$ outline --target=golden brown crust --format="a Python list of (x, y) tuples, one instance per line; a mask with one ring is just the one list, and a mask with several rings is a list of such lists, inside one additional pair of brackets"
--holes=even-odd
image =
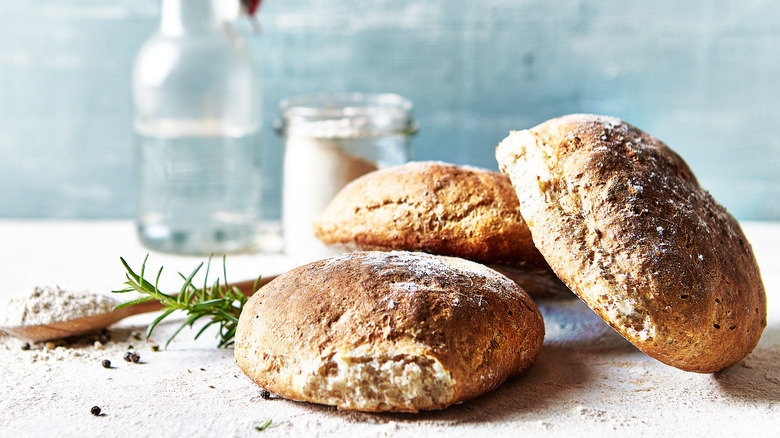
[(558, 295), (571, 296), (570, 292), (555, 276), (533, 243), (530, 232), (520, 213), (517, 197), (508, 178), (498, 172), (472, 167), (430, 161), (426, 162), (413, 162), (372, 172), (357, 179), (345, 187), (319, 216), (314, 224), (316, 236), (327, 245), (348, 250), (403, 250), (458, 257), (482, 263), (509, 273), (517, 272), (520, 285), (532, 296)]
[[(540, 312), (530, 298), (513, 282), (484, 266), (461, 259), (406, 252), (363, 252), (349, 254), (308, 264), (281, 275), (250, 298), (241, 314), (235, 342), (235, 358), (242, 370), (262, 387), (288, 398), (336, 405), (342, 408), (369, 411), (415, 411), (423, 409), (438, 409), (478, 396), (528, 368), (538, 354), (544, 337), (544, 328)], [(418, 383), (408, 372), (410, 366), (429, 379), (410, 401), (392, 395)], [(372, 363), (341, 388), (343, 375), (350, 375), (349, 365), (359, 363)], [(390, 368), (400, 361), (404, 372), (385, 380), (377, 370)]]
[(734, 365), (754, 349), (766, 324), (766, 296), (754, 254), (737, 221), (702, 188), (685, 162), (662, 142), (619, 119), (588, 115), (573, 115), (554, 119), (526, 131), (512, 133), (496, 150), (501, 170), (511, 177), (536, 244), (559, 277), (610, 325), (647, 354), (663, 362), (687, 371), (712, 372)]

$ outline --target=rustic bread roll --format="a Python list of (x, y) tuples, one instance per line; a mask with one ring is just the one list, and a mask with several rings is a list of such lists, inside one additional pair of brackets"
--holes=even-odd
[(327, 245), (348, 251), (359, 250), (396, 250), (419, 251), (437, 255), (455, 256), (488, 265), (515, 280), (532, 296), (573, 296), (553, 273), (533, 243), (530, 232), (519, 211), (518, 201), (508, 178), (500, 173), (479, 168), (436, 162), (411, 162), (405, 164), (372, 172), (353, 181), (343, 188), (316, 220), (314, 226), (317, 237)]
[(529, 130), (511, 133), (496, 149), (501, 170), (510, 176), (520, 200), (521, 211), (530, 228), (537, 247), (560, 278), (604, 320), (644, 352), (665, 363), (687, 371), (712, 372), (734, 365), (754, 349), (766, 324), (766, 297), (753, 251), (736, 220), (701, 187), (685, 162), (661, 141), (616, 118), (587, 115), (572, 115), (548, 121)]
[(363, 252), (348, 254), (308, 264), (279, 276), (251, 297), (241, 313), (235, 339), (235, 359), (240, 368), (259, 385), (287, 398), (336, 406), (342, 409), (369, 411), (416, 411), (442, 408), (483, 394), (531, 366), (541, 347), (545, 331), (541, 314), (531, 299), (513, 282), (489, 268), (466, 260), (407, 252)]

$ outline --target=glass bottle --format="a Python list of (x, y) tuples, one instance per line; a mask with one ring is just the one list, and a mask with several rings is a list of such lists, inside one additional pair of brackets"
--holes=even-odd
[(137, 229), (141, 242), (150, 249), (181, 254), (211, 254), (255, 250), (258, 244), (261, 213), (261, 152), (260, 148), (261, 126), (260, 78), (249, 49), (218, 15), (216, 0), (162, 0), (160, 28), (144, 44), (137, 55), (132, 72), (132, 94), (137, 147), (138, 193)]

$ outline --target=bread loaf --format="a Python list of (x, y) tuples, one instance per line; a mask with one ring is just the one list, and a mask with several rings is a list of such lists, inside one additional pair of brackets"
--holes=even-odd
[(535, 297), (546, 296), (573, 296), (554, 274), (534, 245), (528, 228), (520, 213), (518, 201), (508, 178), (498, 172), (467, 166), (428, 161), (424, 162), (413, 162), (372, 172), (355, 180), (342, 189), (315, 221), (315, 234), (325, 244), (345, 251), (364, 250), (403, 250), (458, 257), (478, 262), (500, 271), (519, 283), (528, 294)]
[(591, 115), (571, 115), (546, 122), (529, 130), (511, 133), (496, 149), (500, 169), (510, 177), (518, 195), (521, 213), (527, 222), (536, 246), (559, 277), (588, 305), (623, 336), (652, 357), (683, 370), (710, 373), (734, 365), (754, 349), (766, 324), (766, 295), (753, 252), (737, 221), (702, 188), (685, 162), (661, 141), (618, 119)]
[(239, 320), (235, 341), (235, 359), (240, 368), (259, 385), (286, 398), (337, 406), (342, 410), (415, 412), (419, 410), (439, 409), (480, 395), (527, 369), (538, 355), (544, 336), (543, 321), (538, 308), (516, 283), (481, 265), (461, 259), (408, 252), (362, 252), (348, 254), (308, 264), (281, 275), (254, 294), (245, 305)]

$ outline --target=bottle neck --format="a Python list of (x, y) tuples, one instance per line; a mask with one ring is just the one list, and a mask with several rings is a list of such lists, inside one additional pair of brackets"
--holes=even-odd
[(163, 0), (162, 4), (160, 32), (165, 35), (172, 36), (176, 36), (185, 34), (214, 32), (219, 30), (220, 22), (212, 0)]

